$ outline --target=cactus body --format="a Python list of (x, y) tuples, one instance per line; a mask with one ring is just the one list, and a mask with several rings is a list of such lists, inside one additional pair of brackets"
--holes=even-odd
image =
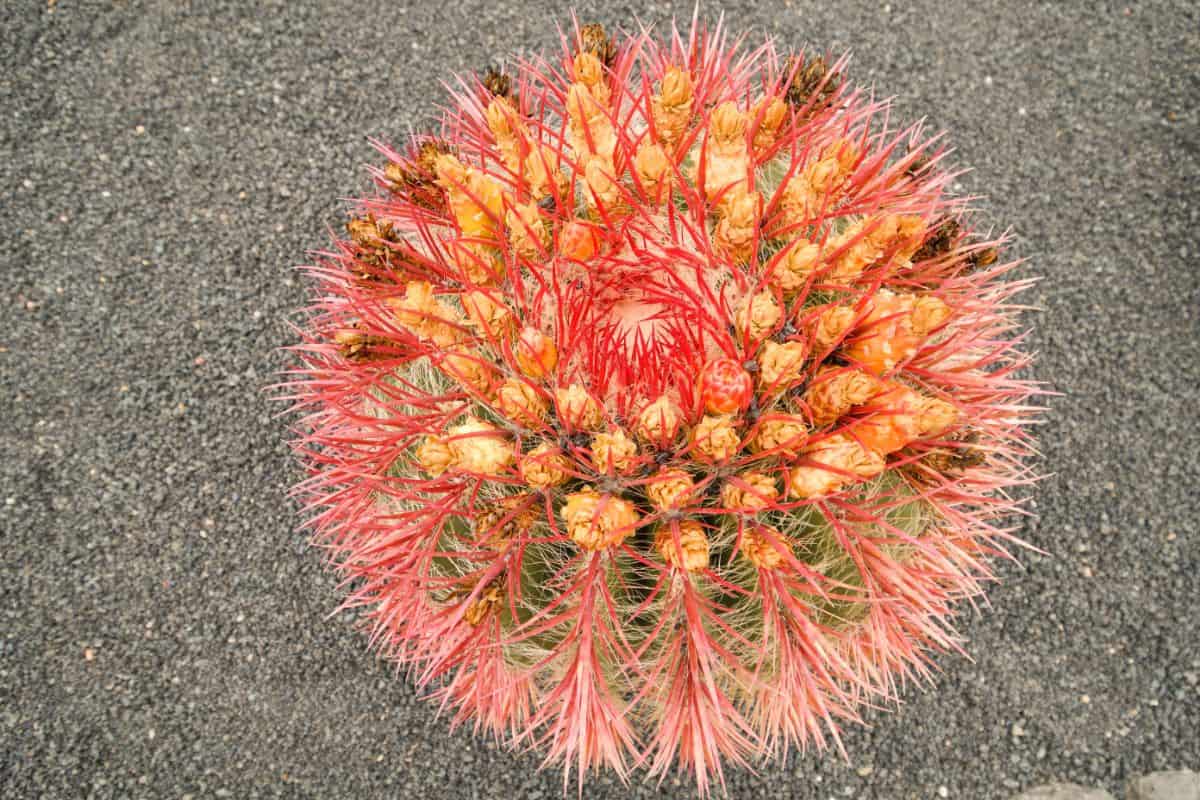
[(831, 740), (863, 704), (892, 701), (903, 679), (927, 675), (931, 653), (958, 647), (950, 623), (956, 602), (976, 595), (1007, 540), (1008, 489), (1028, 481), (1027, 398), (1037, 390), (1016, 373), (1029, 362), (1015, 346), (1015, 283), (994, 242), (973, 233), (964, 204), (948, 195), (943, 157), (917, 128), (891, 129), (885, 107), (841, 80), (844, 63), (729, 47), (721, 29), (613, 39), (595, 25), (565, 38), (558, 58), (522, 60), (511, 72), (461, 80), (440, 131), (398, 150), (378, 145), (389, 163), (376, 173), (380, 195), (360, 202), (346, 238), (309, 270), (318, 287), (297, 349), (302, 365), (289, 385), (304, 415), (295, 446), (312, 475), (296, 490), (379, 645), (457, 716), (518, 745), (535, 745), (569, 771), (689, 768), (703, 793), (723, 767)]

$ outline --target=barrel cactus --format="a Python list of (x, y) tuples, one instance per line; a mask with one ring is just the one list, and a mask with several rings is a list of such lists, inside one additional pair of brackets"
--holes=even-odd
[(974, 230), (966, 200), (952, 196), (944, 146), (917, 127), (894, 128), (887, 105), (844, 81), (845, 61), (731, 44), (722, 30), (694, 23), (688, 32), (613, 36), (597, 25), (570, 26), (559, 52), (458, 79), (439, 130), (380, 150), (375, 196), (356, 202), (344, 236), (306, 270), (313, 286), (288, 387), (301, 414), (293, 444), (310, 474), (295, 491), (378, 646), (455, 717), (584, 776), (598, 768), (662, 776), (676, 764), (693, 773), (701, 794), (723, 778), (723, 767), (838, 741), (838, 730), (865, 706), (893, 702), (906, 679), (927, 676), (934, 653), (959, 647), (951, 624), (957, 602), (980, 594), (991, 560), (1011, 543), (1012, 488), (1028, 482), (1030, 395), (1013, 297), (1023, 287), (1000, 254), (1004, 240)]

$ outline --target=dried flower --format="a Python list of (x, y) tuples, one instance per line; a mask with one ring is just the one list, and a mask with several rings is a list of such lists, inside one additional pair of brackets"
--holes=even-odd
[(735, 324), (739, 331), (747, 332), (751, 341), (759, 341), (772, 333), (782, 317), (782, 310), (780, 306), (772, 292), (764, 290), (744, 300), (740, 306), (735, 317)]
[(468, 605), (464, 613), (464, 619), (472, 626), (478, 626), (487, 616), (500, 607), (501, 601), (501, 592), (499, 586), (491, 585), (475, 600)]

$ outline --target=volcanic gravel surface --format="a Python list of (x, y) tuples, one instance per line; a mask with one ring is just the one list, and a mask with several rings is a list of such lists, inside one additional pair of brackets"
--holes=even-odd
[[(279, 406), (264, 389), (288, 360), (276, 349), (294, 339), (285, 321), (307, 298), (294, 267), (345, 221), (344, 199), (367, 190), (368, 135), (398, 142), (434, 121), (452, 71), (481, 68), (512, 53), (554, 46), (568, 8), (532, 3), (128, 2), (86, 3), (6, 2), (0, 14), (0, 399), (0, 796), (17, 797), (560, 798), (561, 774), (449, 725), (374, 653), (350, 614), (329, 617), (342, 592), (301, 533), (285, 489), (297, 479)], [(970, 656), (944, 655), (931, 685), (908, 687), (896, 713), (873, 712), (843, 733), (845, 755), (808, 753), (726, 776), (731, 798), (1003, 798), (1052, 779), (1119, 790), (1130, 775), (1200, 765), (1200, 324), (1200, 13), (1194, 3), (1004, 3), (731, 2), (724, 6), (730, 27), (853, 55), (851, 77), (895, 98), (895, 117), (951, 131), (962, 193), (978, 195), (984, 220), (1016, 231), (1023, 275), (1043, 278), (1026, 296), (1039, 377), (1058, 393), (1040, 430), (1045, 478), (1022, 536), (1036, 548), (1003, 565), (982, 614), (965, 608), (959, 624)], [(690, 17), (691, 5), (606, 5), (579, 13), (612, 26)], [(625, 788), (607, 773), (588, 781), (586, 798), (690, 796), (687, 778)]]

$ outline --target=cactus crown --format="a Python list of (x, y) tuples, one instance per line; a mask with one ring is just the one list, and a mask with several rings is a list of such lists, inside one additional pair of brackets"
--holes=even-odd
[(1016, 505), (1004, 490), (1028, 481), (1027, 399), (1036, 389), (1015, 374), (1029, 362), (1015, 347), (1012, 265), (996, 257), (1001, 244), (973, 232), (963, 202), (948, 196), (943, 150), (917, 127), (894, 130), (886, 106), (843, 81), (844, 62), (728, 45), (723, 30), (694, 25), (659, 42), (646, 33), (615, 38), (594, 24), (564, 34), (562, 52), (460, 80), (439, 134), (417, 137), (402, 151), (378, 144), (388, 164), (373, 174), (382, 192), (360, 202), (342, 240), (308, 271), (319, 286), (296, 348), (302, 363), (288, 386), (304, 415), (294, 444), (312, 474), (298, 489), (322, 542), (353, 588), (346, 605), (363, 607), (378, 645), (464, 720), (580, 771), (608, 765), (623, 777), (637, 764), (660, 776), (676, 762), (693, 770), (702, 793), (723, 765), (830, 740), (863, 703), (893, 700), (902, 678), (926, 675), (931, 651), (957, 647), (949, 623), (955, 601), (975, 595), (1009, 536), (1003, 519)]

